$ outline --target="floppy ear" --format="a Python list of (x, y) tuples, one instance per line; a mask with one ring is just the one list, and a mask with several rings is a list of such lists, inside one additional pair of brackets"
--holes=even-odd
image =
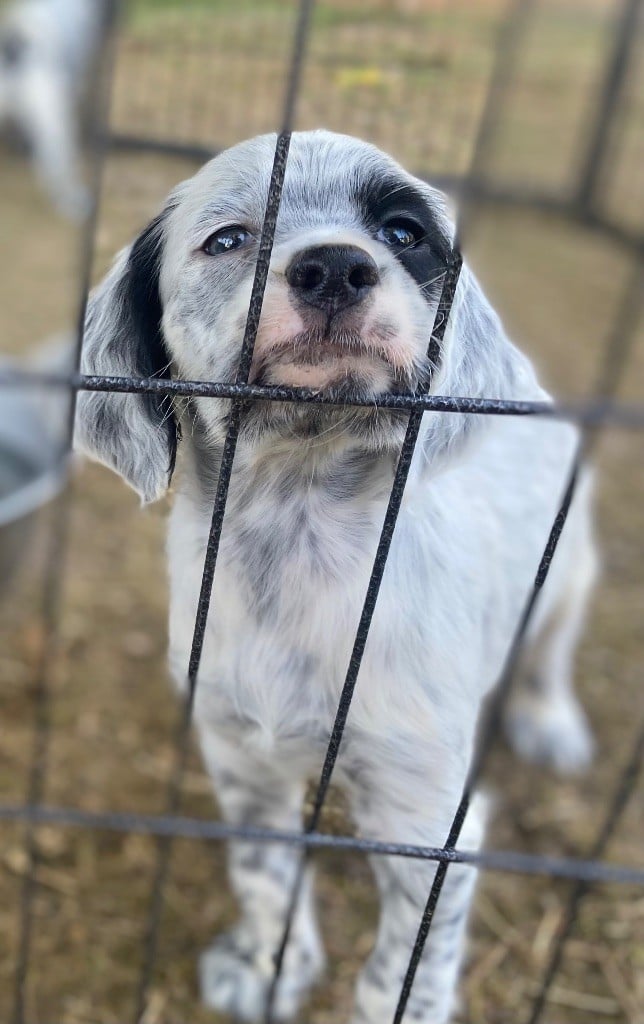
[[(473, 273), (463, 265), (442, 347), (441, 362), (431, 389), (433, 393), (443, 396), (510, 399), (535, 398), (538, 387), (530, 361), (509, 341), (498, 316), (486, 298)], [(427, 413), (423, 419), (422, 445), (426, 468), (432, 471), (445, 465), (463, 450), (470, 441), (481, 436), (493, 417), (473, 414)]]
[[(86, 321), (81, 367), (83, 373), (132, 377), (169, 377), (169, 358), (164, 345), (161, 326), (162, 309), (159, 291), (159, 274), (166, 210), (148, 226), (130, 248), (120, 254), (109, 274), (90, 296)], [(79, 392), (75, 425), (75, 444), (81, 451), (119, 473), (140, 495), (144, 503), (156, 500), (166, 492), (173, 472), (177, 443), (177, 427), (170, 398), (151, 394), (138, 395), (100, 392)]]

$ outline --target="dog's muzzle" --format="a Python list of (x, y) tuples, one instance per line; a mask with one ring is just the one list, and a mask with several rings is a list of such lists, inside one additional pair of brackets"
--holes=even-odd
[(363, 301), (380, 280), (377, 266), (369, 254), (356, 246), (328, 246), (309, 247), (296, 255), (286, 270), (287, 281), (298, 300), (331, 316)]

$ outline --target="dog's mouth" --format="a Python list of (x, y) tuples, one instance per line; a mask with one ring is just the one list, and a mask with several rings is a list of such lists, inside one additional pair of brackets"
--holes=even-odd
[(254, 383), (323, 388), (352, 384), (358, 391), (376, 394), (388, 390), (397, 374), (388, 359), (383, 340), (376, 337), (365, 337), (357, 331), (343, 330), (332, 332), (309, 330), (275, 342), (254, 357), (251, 378)]
[[(340, 435), (360, 439), (364, 444), (382, 449), (385, 445), (401, 443), (408, 416), (397, 410), (384, 411), (378, 407), (378, 398), (387, 393), (406, 393), (415, 389), (419, 381), (419, 369), (402, 362), (403, 345), (398, 334), (384, 329), (377, 331), (338, 330), (326, 331), (314, 329), (277, 338), (261, 339), (255, 350), (250, 378), (251, 382), (259, 385), (313, 389), (331, 399), (333, 405), (325, 406), (304, 402), (253, 402), (243, 422), (246, 435), (256, 439), (266, 431), (284, 431), (283, 436), (291, 439), (298, 437), (306, 441), (324, 436), (329, 443), (335, 443)], [(352, 409), (348, 424), (346, 407), (356, 403), (365, 407)]]

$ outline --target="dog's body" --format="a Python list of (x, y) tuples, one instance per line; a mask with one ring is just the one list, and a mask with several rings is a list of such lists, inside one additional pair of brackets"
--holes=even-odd
[(75, 216), (87, 212), (88, 194), (82, 179), (80, 128), (82, 100), (99, 44), (101, 28), (107, 15), (107, 0), (15, 0), (7, 9), (0, 25), (0, 122), (8, 122), (17, 128), (30, 148), (36, 172), (55, 203), (64, 213)]
[[(318, 774), (339, 699), (388, 497), (406, 417), (382, 411), (254, 404), (244, 420), (233, 473), (196, 695), (195, 720), (224, 815), (232, 822), (298, 829), (305, 782)], [(577, 440), (572, 427), (548, 422), (435, 413), (425, 415), (338, 761), (337, 780), (346, 788), (361, 835), (387, 840), (442, 845), (464, 786), (481, 700), (497, 680), (555, 513)], [(343, 398), (418, 388), (430, 371), (426, 353), (452, 231), (440, 195), (369, 146), (331, 133), (294, 134), (251, 377), (259, 382), (318, 385)], [(94, 296), (88, 318), (85, 369), (97, 373), (174, 373), (185, 378), (232, 380), (239, 353), (275, 139), (265, 137), (228, 151), (175, 191), (165, 211), (129, 250)], [(586, 482), (582, 483), (531, 627), (529, 684), (515, 688), (510, 735), (524, 754), (567, 770), (584, 765), (592, 750), (587, 728), (571, 690), (571, 664), (594, 568)], [(209, 1004), (249, 1020), (260, 1020), (299, 856), (289, 848), (243, 843), (231, 848), (231, 876), (243, 909), (241, 923), (201, 958), (202, 995)], [(171, 588), (170, 647), (174, 677), (184, 684), (226, 421), (227, 403), (200, 398), (175, 411), (183, 436), (169, 541)], [(529, 362), (509, 343), (468, 268), (464, 268), (432, 387), (435, 393), (525, 399), (544, 399)], [(177, 439), (171, 410), (139, 396), (85, 395), (80, 398), (78, 435), (80, 446), (116, 469), (149, 501), (166, 489)], [(354, 1024), (390, 1024), (435, 866), (420, 861), (374, 857), (383, 911), (376, 947), (358, 982)], [(410, 999), (407, 1018), (429, 1024), (443, 1024), (449, 1017), (474, 873), (468, 868), (451, 868)], [(308, 878), (292, 932), (276, 1003), (278, 1019), (290, 1019), (324, 964)], [(461, 846), (477, 847), (484, 823), (476, 801), (466, 822)]]

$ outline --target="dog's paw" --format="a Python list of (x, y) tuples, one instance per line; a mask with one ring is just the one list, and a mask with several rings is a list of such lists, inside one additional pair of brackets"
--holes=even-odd
[(506, 731), (512, 747), (525, 760), (547, 766), (562, 774), (580, 773), (590, 765), (594, 752), (594, 741), (584, 713), (574, 698), (545, 700), (541, 695), (535, 696), (526, 693), (511, 701), (506, 714)]
[[(203, 1003), (210, 1008), (229, 1015), (236, 1020), (253, 1023), (264, 1020), (267, 1002), (274, 971), (273, 956), (247, 951), (233, 932), (218, 938), (201, 956), (199, 966), (200, 990)], [(293, 1021), (303, 999), (323, 969), (322, 956), (309, 951), (291, 950), (288, 969), (286, 963), (280, 977), (273, 1009), (273, 1019), (277, 1022)]]
[(223, 937), (211, 946), (200, 958), (199, 969), (201, 999), (207, 1007), (230, 1015), (236, 1019), (252, 1022), (259, 1021), (264, 1010), (268, 988), (267, 980), (248, 955), (234, 945), (228, 937)]

